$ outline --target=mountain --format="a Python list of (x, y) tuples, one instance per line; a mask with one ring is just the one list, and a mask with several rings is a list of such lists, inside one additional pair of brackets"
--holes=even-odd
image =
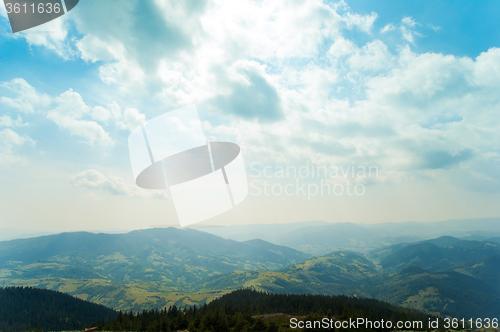
[(276, 243), (280, 242), (284, 235), (289, 232), (299, 229), (328, 225), (329, 223), (322, 221), (309, 221), (305, 222), (301, 222), (278, 224), (259, 224), (237, 225), (213, 227), (200, 227), (195, 229), (228, 239), (232, 239), (238, 241), (244, 241), (256, 239), (266, 240), (267, 242)]
[(247, 243), (224, 239), (216, 236), (190, 229), (161, 228), (136, 231), (125, 234), (96, 234), (83, 232), (73, 233), (65, 233), (29, 239), (0, 242), (0, 267), (6, 269), (18, 278), (34, 278), (47, 277), (92, 279), (97, 278), (117, 281), (136, 282), (153, 281), (174, 282), (186, 285), (194, 284), (204, 277), (215, 274), (226, 273), (236, 270), (278, 269), (309, 256), (295, 250), (267, 243), (263, 241), (258, 242), (252, 241)]
[(365, 280), (358, 288), (377, 299), (410, 308), (414, 308), (428, 312), (456, 318), (478, 317), (482, 318), (491, 317), (496, 317), (500, 311), (500, 294), (490, 287), (476, 278), (452, 271), (433, 273), (418, 267), (410, 267), (396, 273), (379, 275)]
[(371, 250), (385, 246), (426, 240), (447, 235), (457, 237), (468, 237), (472, 239), (484, 241), (488, 238), (500, 237), (500, 218), (478, 218), (476, 219), (452, 220), (433, 222), (415, 222), (366, 224), (344, 223), (328, 223), (317, 221), (298, 223), (265, 225), (259, 224), (199, 228), (199, 230), (220, 236), (228, 239), (245, 240), (259, 238), (275, 244), (286, 246), (315, 255), (322, 255), (335, 250), (348, 250), (366, 253)]
[(14, 228), (1, 228), (0, 231), (0, 241), (6, 241), (15, 239), (28, 238), (36, 237), (46, 235), (54, 234), (57, 232), (50, 232), (35, 230), (18, 229)]
[(486, 241), (500, 243), (500, 237), (494, 237), (492, 238), (488, 238), (484, 240)]
[(363, 225), (348, 223), (337, 223), (328, 225), (298, 229), (287, 233), (278, 243), (287, 246), (306, 252), (320, 254), (324, 254), (333, 250), (349, 250), (362, 252), (385, 245), (414, 240), (414, 238), (406, 237), (397, 240), (389, 238), (385, 235), (383, 230), (372, 229)]
[(246, 271), (279, 269), (304, 259), (309, 256), (296, 250), (268, 243), (260, 240), (243, 242), (225, 239), (192, 229), (161, 228), (129, 232), (125, 234), (97, 234), (82, 232), (44, 236), (36, 238), (0, 242), (0, 286), (28, 285), (63, 291), (79, 297), (101, 303), (117, 309), (137, 309), (143, 307), (160, 307), (172, 303), (198, 304), (223, 294), (217, 291), (203, 292), (188, 295), (207, 277), (242, 270)]
[[(365, 255), (358, 252), (335, 251), (325, 255), (311, 257), (296, 250), (257, 239), (240, 242), (229, 240), (196, 230), (168, 228), (136, 231), (125, 234), (66, 233), (31, 239), (0, 242), (0, 286), (26, 285), (62, 291), (86, 300), (93, 301), (116, 309), (133, 310), (204, 304), (239, 288), (247, 288), (276, 293), (343, 295), (384, 300), (393, 304), (458, 317), (471, 317), (481, 312), (490, 313), (498, 309), (500, 298), (494, 283), (498, 277), (498, 244), (494, 242), (468, 241), (452, 237), (442, 237), (414, 243), (403, 243), (382, 248)], [(352, 231), (352, 224), (339, 224), (337, 229), (345, 228)], [(369, 238), (369, 234), (363, 230), (360, 237)]]
[(426, 269), (430, 271), (447, 270), (460, 266), (469, 262), (481, 259), (491, 255), (500, 255), (500, 244), (493, 242), (467, 241), (447, 236), (412, 244), (401, 244), (377, 250), (371, 253), (370, 257), (379, 261), (382, 268), (387, 271), (397, 271), (412, 266), (417, 266)]
[(469, 262), (460, 267), (454, 269), (454, 271), (473, 277), (481, 281), (490, 286), (494, 289), (500, 294), (500, 255), (491, 255), (476, 261)]
[[(259, 271), (251, 272), (237, 271), (230, 274), (208, 278), (202, 288), (227, 289), (249, 288), (274, 293), (344, 295), (378, 299), (400, 306), (422, 310), (427, 312), (455, 317), (487, 317), (500, 311), (500, 294), (488, 282), (498, 282), (497, 263), (486, 258), (489, 268), (482, 268), (476, 277), (451, 271), (433, 273), (416, 266), (409, 267), (395, 273), (381, 273), (371, 261), (357, 254), (342, 252), (335, 252), (325, 256), (313, 257), (279, 271)], [(479, 262), (470, 265), (471, 271), (477, 271), (484, 262)], [(438, 239), (435, 243), (442, 243), (451, 239)], [(477, 276), (483, 276), (483, 281)]]
[(103, 306), (78, 299), (63, 293), (47, 290), (24, 287), (17, 287), (15, 288), (0, 288), (0, 331), (10, 331), (43, 330), (47, 331), (74, 330), (81, 330), (85, 324), (116, 318), (118, 312)]
[(276, 293), (290, 293), (323, 294), (331, 295), (342, 294), (351, 295), (355, 294), (357, 282), (363, 279), (377, 274), (375, 265), (365, 258), (358, 255), (346, 252), (335, 252), (325, 256), (311, 258), (278, 271), (255, 271), (251, 272), (237, 271), (230, 274), (208, 278), (206, 282), (200, 285), (204, 289), (228, 289), (249, 288)]

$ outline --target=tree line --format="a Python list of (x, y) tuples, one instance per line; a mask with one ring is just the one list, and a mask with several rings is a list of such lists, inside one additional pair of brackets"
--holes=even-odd
[[(101, 321), (94, 323), (98, 330), (119, 331), (160, 331), (164, 332), (177, 331), (201, 332), (210, 331), (218, 332), (245, 331), (269, 332), (286, 331), (298, 331), (289, 326), (290, 316), (271, 318), (265, 320), (254, 316), (276, 313), (282, 313), (295, 316), (304, 321), (316, 321), (326, 318), (330, 319), (343, 320), (362, 318), (373, 320), (410, 321), (420, 320), (425, 322), (432, 316), (416, 310), (400, 308), (387, 303), (371, 299), (360, 299), (355, 297), (339, 296), (276, 294), (270, 294), (253, 290), (245, 289), (235, 291), (215, 300), (208, 305), (179, 308), (175, 306), (161, 309), (138, 312), (120, 312), (115, 319), (107, 322)], [(304, 331), (329, 331), (323, 328), (305, 328)], [(354, 329), (340, 329), (342, 331), (350, 331)], [(364, 329), (355, 329), (358, 332)]]
[(57, 291), (48, 290), (29, 287), (8, 287), (6, 288), (0, 288), (0, 331), (10, 332), (25, 331), (47, 331), (70, 330), (80, 329), (86, 324), (97, 321), (103, 322), (114, 319), (119, 313), (114, 310), (101, 305), (85, 301)]

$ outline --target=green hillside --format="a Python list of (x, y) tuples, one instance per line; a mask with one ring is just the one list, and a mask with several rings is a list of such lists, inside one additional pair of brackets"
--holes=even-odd
[(237, 271), (226, 275), (209, 278), (201, 287), (208, 289), (228, 289), (249, 288), (276, 293), (292, 293), (325, 294), (331, 295), (338, 294), (346, 294), (351, 295), (356, 293), (357, 282), (377, 274), (374, 264), (363, 257), (356, 254), (340, 252), (336, 252), (325, 256), (315, 257), (293, 265), (279, 271), (257, 271), (253, 272)]
[(268, 243), (260, 240), (241, 242), (223, 239), (213, 235), (189, 229), (166, 228), (135, 231), (125, 234), (65, 233), (29, 239), (0, 242), (0, 286), (30, 286), (50, 289), (68, 293), (83, 299), (106, 305), (115, 309), (138, 310), (145, 308), (159, 308), (173, 304), (182, 305), (202, 304), (226, 293), (215, 289), (207, 289), (199, 290), (200, 281), (211, 276), (215, 276), (238, 270), (251, 271), (261, 269), (269, 270), (282, 268), (309, 256), (293, 249)]
[(66, 233), (30, 239), (0, 242), (0, 265), (2, 276), (17, 279), (55, 278), (74, 279), (101, 279), (124, 283), (143, 282), (161, 282), (167, 285), (188, 288), (208, 276), (239, 270), (278, 269), (303, 259), (309, 256), (292, 249), (267, 243), (263, 241), (236, 242), (194, 230), (169, 228), (135, 231), (125, 234)]
[(500, 311), (500, 295), (487, 285), (479, 280), (463, 274), (451, 271), (447, 272), (432, 273), (418, 267), (410, 267), (397, 273), (383, 274), (364, 280), (359, 287), (371, 297), (409, 308), (413, 308), (446, 316), (446, 315), (457, 318), (474, 317), (495, 317)]
[(115, 318), (119, 313), (104, 306), (78, 299), (63, 293), (47, 290), (24, 287), (17, 287), (15, 288), (0, 288), (0, 331), (15, 331), (38, 330), (60, 331), (61, 330), (80, 330), (86, 324)]
[(454, 269), (454, 271), (465, 274), (469, 276), (473, 277), (487, 284), (500, 293), (500, 255), (491, 255), (476, 261), (470, 262), (460, 267)]
[(367, 259), (351, 253), (336, 252), (323, 257), (314, 257), (277, 272), (263, 271), (249, 272), (239, 271), (226, 275), (211, 278), (201, 287), (208, 288), (226, 289), (249, 288), (275, 293), (320, 294), (330, 295), (343, 294), (351, 296), (376, 298), (400, 306), (422, 310), (427, 312), (455, 317), (488, 317), (500, 312), (500, 295), (491, 287), (479, 279), (465, 274), (451, 271), (439, 273), (432, 273), (418, 267), (411, 267), (397, 273), (381, 273), (377, 271), (374, 264)]
[(467, 241), (447, 236), (412, 244), (400, 244), (375, 250), (370, 253), (369, 257), (381, 265), (384, 270), (390, 272), (395, 272), (411, 266), (416, 266), (421, 267), (430, 271), (445, 271), (460, 266), (469, 262), (479, 260), (492, 255), (500, 255), (500, 244), (495, 242), (483, 241)]

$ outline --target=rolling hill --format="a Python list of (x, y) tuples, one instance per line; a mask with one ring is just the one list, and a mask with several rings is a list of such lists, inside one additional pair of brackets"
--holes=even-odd
[(238, 271), (225, 275), (208, 278), (206, 282), (200, 286), (204, 289), (225, 289), (232, 290), (242, 288), (249, 288), (276, 293), (296, 293), (337, 295), (335, 294), (355, 295), (358, 281), (377, 274), (375, 266), (365, 258), (355, 254), (344, 252), (337, 252), (321, 257), (314, 257), (297, 264), (292, 265), (279, 271), (256, 271), (252, 272)]
[(481, 281), (490, 286), (494, 289), (500, 294), (500, 255), (491, 255), (476, 261), (469, 262), (460, 267), (454, 269), (454, 271), (473, 277)]
[(267, 243), (262, 241), (237, 242), (194, 230), (188, 229), (165, 228), (136, 231), (124, 234), (65, 233), (28, 239), (0, 242), (0, 267), (4, 276), (9, 275), (25, 279), (53, 277), (72, 279), (102, 279), (125, 282), (161, 281), (189, 286), (210, 275), (225, 273), (237, 270), (278, 269), (303, 259), (309, 256), (292, 249)]
[(470, 241), (462, 240), (448, 236), (411, 244), (400, 244), (376, 250), (370, 253), (370, 257), (375, 261), (379, 263), (385, 271), (398, 271), (411, 266), (417, 266), (430, 271), (445, 271), (492, 255), (500, 255), (500, 244), (493, 242)]
[(489, 286), (477, 279), (454, 271), (432, 273), (418, 267), (410, 267), (396, 273), (379, 275), (365, 280), (359, 287), (370, 296), (383, 301), (409, 308), (414, 308), (428, 312), (456, 318), (477, 317), (496, 317), (500, 311), (500, 295)]
[(63, 291), (81, 298), (100, 303), (118, 309), (141, 309), (145, 307), (160, 307), (172, 304), (199, 304), (225, 293), (212, 290), (193, 293), (201, 281), (208, 277), (240, 270), (246, 271), (279, 269), (304, 259), (308, 255), (289, 248), (272, 244), (259, 240), (243, 242), (228, 240), (209, 234), (190, 229), (165, 228), (136, 231), (124, 234), (65, 233), (20, 240), (0, 242), (0, 286), (16, 286), (25, 285)]
[(237, 271), (227, 275), (209, 278), (207, 283), (203, 284), (204, 288), (232, 289), (249, 288), (276, 293), (344, 295), (379, 299), (400, 306), (417, 309), (436, 314), (457, 317), (487, 317), (500, 312), (500, 295), (490, 283), (498, 282), (498, 261), (489, 257), (483, 260), (460, 268), (463, 269), (470, 268), (470, 271), (478, 271), (476, 277), (469, 274), (452, 271), (434, 273), (413, 265), (395, 273), (381, 273), (370, 260), (355, 254), (342, 252), (336, 252), (325, 256), (313, 257), (276, 272), (265, 271), (247, 272)]

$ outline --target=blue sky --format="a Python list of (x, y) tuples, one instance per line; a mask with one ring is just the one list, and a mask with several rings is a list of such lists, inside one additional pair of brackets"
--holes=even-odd
[[(188, 1), (184, 2), (111, 0), (96, 2), (81, 0), (79, 6), (60, 18), (30, 30), (12, 35), (3, 5), (0, 14), (0, 228), (10, 227), (57, 230), (112, 228), (134, 229), (157, 225), (177, 225), (175, 210), (168, 194), (142, 190), (133, 184), (126, 139), (132, 129), (157, 115), (186, 105), (197, 104), (206, 134), (214, 140), (237, 136), (250, 175), (252, 163), (261, 168), (311, 165), (329, 167), (377, 167), (377, 177), (342, 177), (322, 179), (332, 185), (360, 184), (365, 194), (352, 196), (251, 194), (239, 207), (204, 223), (208, 224), (289, 222), (315, 219), (336, 222), (424, 221), (500, 215), (497, 204), (500, 186), (499, 124), (500, 48), (499, 1), (437, 1), (277, 1), (270, 3), (254, 1)], [(297, 181), (320, 185), (320, 180), (273, 177), (265, 180), (271, 185), (282, 186)], [(263, 179), (250, 178), (255, 187), (263, 188)]]

